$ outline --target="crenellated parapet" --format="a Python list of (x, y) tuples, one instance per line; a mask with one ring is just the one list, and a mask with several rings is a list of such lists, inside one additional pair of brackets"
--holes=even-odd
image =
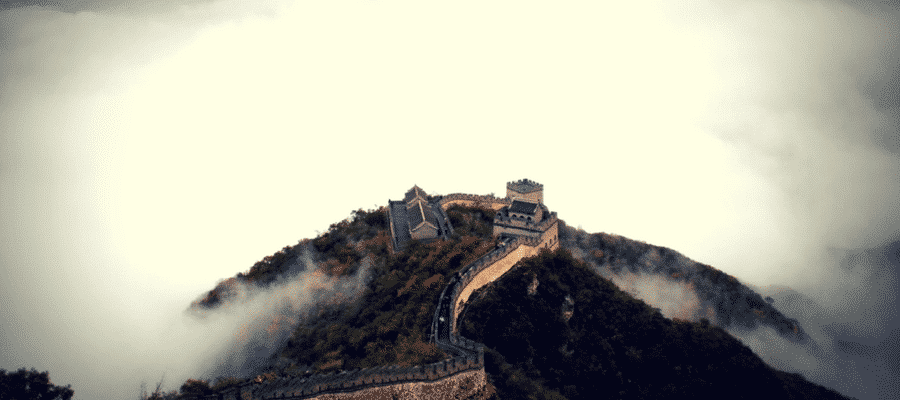
[(543, 203), (543, 190), (544, 188), (542, 184), (526, 179), (520, 179), (522, 180), (507, 183), (507, 198), (512, 199), (522, 199), (538, 203)]
[(511, 204), (511, 200), (507, 198), (502, 198), (490, 195), (478, 195), (459, 193), (454, 193), (439, 197), (438, 203), (441, 209), (445, 210), (454, 204), (459, 204), (467, 206), (482, 206), (497, 210), (503, 207)]
[[(502, 237), (498, 247), (467, 265), (450, 277), (439, 298), (433, 319), (430, 337), (432, 342), (449, 354), (450, 358), (429, 364), (413, 366), (393, 365), (297, 377), (283, 377), (272, 381), (250, 382), (196, 400), (312, 399), (333, 394), (346, 397), (349, 393), (360, 392), (349, 397), (372, 394), (368, 390), (382, 390), (377, 388), (392, 388), (411, 383), (440, 383), (456, 377), (478, 373), (465, 378), (484, 386), (484, 345), (457, 334), (457, 319), (462, 306), (474, 290), (487, 284), (508, 271), (521, 259), (538, 253), (541, 248), (553, 249), (559, 244), (556, 240), (558, 216), (553, 212), (544, 214), (540, 222), (526, 221), (506, 217), (499, 212), (495, 221), (514, 230), (542, 232), (538, 235), (518, 235)], [(497, 210), (512, 205), (512, 198), (456, 193), (437, 197), (436, 217), (449, 221), (445, 210), (454, 204), (488, 207)], [(396, 250), (405, 239), (403, 227), (395, 224), (395, 219), (403, 226), (404, 218), (392, 218), (393, 212), (399, 210), (404, 203), (389, 201), (388, 214), (392, 239), (391, 245)], [(508, 182), (508, 187), (519, 193), (542, 195), (543, 186), (531, 181)], [(453, 229), (448, 222), (445, 229), (452, 235)]]
[(435, 382), (465, 372), (483, 369), (483, 347), (479, 348), (470, 340), (463, 344), (472, 351), (469, 354), (453, 357), (430, 364), (411, 366), (390, 365), (372, 368), (350, 370), (327, 374), (315, 374), (304, 377), (283, 377), (270, 381), (252, 382), (212, 395), (197, 398), (197, 400), (254, 399), (304, 399), (332, 393), (349, 393), (380, 386), (419, 382)]
[(554, 223), (558, 220), (557, 212), (551, 212), (545, 216), (543, 220), (538, 222), (511, 217), (497, 214), (494, 219), (495, 224), (500, 223), (504, 225), (525, 229), (539, 231), (546, 231)]
[[(501, 271), (495, 271), (502, 274), (513, 264), (522, 258), (535, 254), (537, 249), (545, 244), (540, 238), (530, 237), (514, 237), (503, 239), (498, 247), (469, 264), (452, 276), (438, 299), (438, 305), (435, 311), (432, 327), (431, 340), (439, 345), (444, 344), (456, 346), (459, 340), (454, 338), (459, 310), (460, 297), (478, 288), (470, 286), (476, 279), (485, 280), (481, 274), (486, 270), (498, 266), (499, 262), (508, 268)], [(479, 282), (479, 287), (485, 283)]]

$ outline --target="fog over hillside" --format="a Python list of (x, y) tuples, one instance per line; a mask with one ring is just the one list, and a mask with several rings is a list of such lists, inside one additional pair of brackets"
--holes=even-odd
[[(165, 389), (178, 388), (180, 378), (210, 373), (210, 360), (230, 359), (255, 341), (235, 341), (258, 314), (277, 315), (266, 301), (249, 301), (233, 315), (211, 316), (207, 325), (183, 314), (200, 295), (279, 249), (315, 235), (359, 209), (373, 209), (398, 199), (415, 183), (431, 194), (467, 193), (504, 195), (505, 182), (526, 178), (545, 184), (545, 204), (570, 224), (672, 249), (689, 259), (722, 270), (757, 292), (788, 318), (796, 318), (825, 355), (786, 345), (757, 329), (754, 334), (734, 331), (770, 362), (803, 371), (852, 370), (841, 387), (861, 399), (899, 397), (889, 383), (896, 374), (900, 324), (897, 277), (900, 236), (900, 37), (900, 13), (894, 3), (854, 0), (589, 2), (543, 3), (462, 1), (444, 4), (381, 0), (320, 2), (209, 0), (139, 1), (14, 1), (0, 1), (0, 275), (0, 368), (48, 370), (55, 384), (72, 384), (76, 400), (136, 397), (141, 380), (151, 383), (166, 373)], [(308, 277), (294, 290), (256, 294), (256, 299), (279, 298), (295, 316), (314, 308), (304, 287), (324, 287), (321, 302), (352, 291), (358, 280), (329, 282)], [(681, 293), (661, 309), (677, 314), (692, 295), (668, 285), (667, 293)], [(624, 284), (646, 294), (647, 279), (627, 278)]]
[[(182, 382), (188, 378), (206, 379), (213, 383), (217, 377), (230, 377), (247, 378), (266, 371), (268, 367), (290, 365), (282, 360), (279, 365), (278, 351), (282, 349), (298, 324), (311, 322), (325, 311), (345, 307), (353, 307), (360, 297), (369, 281), (372, 264), (368, 258), (362, 260), (356, 273), (349, 277), (334, 278), (317, 269), (311, 255), (315, 250), (305, 249), (304, 253), (288, 263), (293, 266), (287, 274), (266, 287), (246, 283), (235, 278), (229, 278), (216, 286), (227, 288), (226, 298), (216, 308), (210, 309), (200, 306), (195, 301), (182, 317), (183, 325), (174, 325), (164, 336), (168, 338), (176, 337), (175, 343), (183, 343), (183, 337), (189, 336), (210, 349), (207, 358), (197, 360), (199, 375), (192, 376), (188, 375), (173, 382)], [(166, 343), (160, 343), (159, 352), (167, 352)], [(230, 332), (234, 337), (222, 335)]]
[(659, 309), (665, 317), (696, 321), (704, 318), (722, 327), (749, 347), (769, 365), (784, 371), (801, 373), (811, 381), (856, 398), (891, 398), (900, 392), (895, 383), (900, 381), (900, 330), (894, 329), (886, 333), (881, 318), (896, 318), (898, 300), (896, 291), (900, 257), (900, 246), (896, 243), (881, 248), (843, 254), (841, 265), (855, 280), (844, 282), (840, 289), (851, 294), (826, 306), (787, 286), (751, 287), (725, 279), (716, 279), (702, 272), (709, 269), (675, 251), (607, 234), (590, 234), (569, 227), (567, 237), (562, 242), (576, 257), (588, 263), (599, 275), (612, 281), (625, 291)]

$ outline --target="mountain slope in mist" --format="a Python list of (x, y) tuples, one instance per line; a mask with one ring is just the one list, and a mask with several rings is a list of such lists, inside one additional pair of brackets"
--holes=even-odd
[(610, 234), (602, 233), (591, 234), (567, 227), (567, 241), (562, 244), (571, 249), (575, 256), (591, 265), (595, 272), (612, 281), (624, 290), (643, 299), (660, 308), (664, 315), (697, 321), (701, 316), (722, 327), (736, 327), (742, 329), (754, 329), (761, 325), (771, 327), (782, 337), (794, 343), (809, 344), (810, 339), (796, 319), (789, 318), (771, 304), (773, 300), (764, 298), (733, 277), (713, 267), (693, 261), (673, 250)]
[[(200, 321), (235, 312), (266, 315), (250, 339), (219, 358), (219, 364), (185, 385), (195, 393), (206, 393), (255, 378), (307, 374), (391, 364), (422, 364), (447, 356), (427, 340), (436, 299), (450, 275), (498, 244), (491, 236), (492, 209), (454, 206), (447, 211), (456, 233), (451, 240), (426, 244), (414, 242), (403, 252), (392, 256), (387, 249), (389, 239), (386, 210), (355, 211), (353, 218), (337, 223), (313, 240), (304, 240), (256, 263), (249, 271), (223, 281), (192, 304), (187, 313)], [(663, 360), (668, 362), (705, 354), (725, 372), (735, 362), (752, 364), (748, 374), (762, 374), (771, 384), (802, 388), (833, 399), (843, 397), (808, 382), (803, 376), (771, 370), (759, 357), (719, 327), (770, 327), (789, 342), (804, 346), (816, 346), (797, 321), (783, 314), (761, 296), (722, 271), (692, 261), (674, 251), (608, 234), (589, 235), (560, 223), (561, 248), (572, 253), (572, 260), (583, 260), (591, 271), (590, 278), (614, 294), (602, 308), (620, 310), (615, 314), (596, 318), (624, 318), (640, 322), (632, 333), (610, 332), (608, 351), (623, 357), (669, 353)], [(493, 366), (488, 375), (507, 397), (516, 390), (512, 382), (556, 365), (536, 356), (510, 363), (502, 362), (521, 358), (515, 349), (499, 347), (491, 350)], [(550, 383), (537, 389), (542, 396), (579, 398), (607, 390), (570, 382), (561, 386)], [(687, 344), (676, 350), (636, 343), (618, 343), (624, 337), (643, 337), (664, 328)], [(667, 382), (669, 394), (693, 387), (706, 389), (722, 376), (697, 374), (697, 380)], [(576, 292), (556, 307), (571, 318), (584, 312), (585, 295)], [(468, 319), (485, 317), (467, 306), (462, 321), (474, 338), (487, 337), (485, 331), (472, 332)], [(526, 332), (533, 323), (512, 321), (503, 329)], [(694, 375), (699, 364), (684, 361), (668, 367), (688, 368)], [(564, 356), (575, 350), (562, 343), (553, 350)], [(542, 278), (537, 286), (546, 289), (552, 285)], [(510, 304), (489, 304), (483, 307), (499, 309)], [(561, 273), (553, 282), (573, 279)], [(660, 337), (648, 342), (664, 343), (672, 339)], [(645, 321), (635, 317), (647, 314)]]
[[(856, 398), (896, 398), (900, 393), (900, 387), (893, 383), (900, 380), (900, 330), (890, 328), (889, 322), (897, 310), (890, 305), (897, 304), (898, 295), (894, 290), (900, 258), (900, 243), (894, 242), (876, 248), (848, 251), (842, 257), (843, 268), (852, 272), (857, 281), (846, 283), (839, 291), (829, 288), (827, 304), (783, 285), (772, 285), (762, 288), (744, 284), (714, 268), (691, 260), (673, 250), (605, 233), (592, 234), (570, 227), (560, 227), (561, 244), (571, 251), (575, 258), (586, 263), (593, 271), (615, 283), (621, 289), (651, 305), (667, 317), (696, 322), (703, 318), (720, 327), (749, 347), (770, 366), (778, 370), (801, 374), (808, 380)], [(761, 270), (770, 269), (765, 259), (759, 259)]]
[(788, 399), (847, 399), (835, 391), (807, 381), (801, 375), (782, 372), (767, 365), (748, 347), (722, 329), (703, 319), (699, 322), (665, 318), (659, 311), (625, 293), (608, 280), (597, 276), (587, 264), (576, 260), (564, 246), (555, 252), (543, 252), (537, 257), (526, 259), (492, 285), (478, 289), (465, 309), (461, 334), (486, 344), (486, 369), (501, 398), (527, 398), (538, 392), (537, 398), (591, 399), (599, 396), (626, 399), (683, 398)]
[(456, 232), (450, 240), (426, 244), (413, 241), (404, 252), (394, 255), (388, 253), (389, 233), (386, 209), (354, 211), (352, 218), (332, 225), (328, 231), (311, 240), (303, 240), (257, 262), (249, 271), (224, 280), (191, 304), (184, 313), (201, 324), (231, 315), (243, 315), (256, 322), (244, 324), (241, 335), (248, 337), (218, 356), (213, 366), (186, 383), (185, 389), (198, 394), (205, 394), (252, 379), (281, 376), (295, 376), (385, 365), (418, 365), (445, 359), (447, 355), (427, 339), (437, 299), (451, 274), (491, 250), (497, 243), (491, 236), (492, 210), (454, 206), (446, 210)]

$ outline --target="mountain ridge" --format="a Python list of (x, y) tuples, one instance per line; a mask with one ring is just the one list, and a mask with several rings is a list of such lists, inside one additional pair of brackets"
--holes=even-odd
[[(366, 249), (370, 259), (386, 259), (378, 267), (386, 269), (389, 265), (409, 264), (410, 259), (416, 260), (414, 254), (442, 247), (440, 243), (424, 245), (415, 243), (397, 258), (388, 258), (384, 246), (389, 239), (383, 234), (386, 220), (383, 208), (379, 210), (354, 211), (353, 218), (332, 225), (329, 231), (312, 240), (303, 240), (296, 246), (289, 246), (255, 264), (247, 274), (240, 273), (236, 277), (222, 282), (204, 296), (193, 303), (191, 308), (195, 310), (213, 310), (233, 300), (235, 286), (239, 282), (268, 287), (282, 279), (288, 279), (302, 271), (297, 261), (305, 254), (308, 259), (318, 261), (319, 268), (326, 274), (343, 275), (356, 272), (352, 265), (367, 257), (353, 254), (353, 250)], [(475, 253), (482, 254), (498, 244), (486, 236), (493, 210), (476, 207), (454, 206), (451, 214), (458, 231), (455, 238), (459, 245), (466, 236), (470, 238), (466, 244), (470, 250), (481, 249)], [(377, 272), (372, 282), (376, 288), (395, 290), (400, 296), (420, 282), (428, 280), (445, 282), (446, 274), (433, 274), (423, 279), (403, 274), (404, 268), (399, 268), (380, 276)], [(309, 371), (328, 365), (332, 360), (314, 365), (299, 364), (295, 358), (289, 361), (295, 372), (305, 367)], [(457, 254), (443, 259), (445, 266), (467, 265)], [(628, 259), (628, 252), (637, 242), (622, 238), (622, 259)], [(735, 279), (720, 272), (708, 272), (708, 276), (724, 283)], [(266, 367), (270, 374), (280, 367), (282, 375), (287, 372), (286, 363), (284, 359), (280, 365), (272, 364)], [(577, 239), (581, 234), (567, 227), (567, 234)], [(616, 255), (612, 248), (606, 248), (607, 254), (610, 258)], [(232, 387), (241, 379), (232, 379)], [(428, 262), (433, 264), (437, 258), (431, 257)], [(228, 385), (218, 385), (217, 391)], [(611, 265), (628, 265), (620, 262)], [(204, 385), (200, 382), (197, 386), (202, 389)], [(301, 339), (295, 332), (294, 338)], [(442, 357), (434, 352), (432, 356)], [(417, 261), (421, 263), (427, 256)], [(398, 275), (393, 271), (403, 271)], [(789, 329), (796, 335), (795, 329)], [(719, 271), (707, 266), (712, 271)], [(560, 234), (562, 240), (562, 228)]]

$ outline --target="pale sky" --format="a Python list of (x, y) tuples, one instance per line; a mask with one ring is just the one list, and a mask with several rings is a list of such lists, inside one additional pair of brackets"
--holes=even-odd
[[(852, 298), (866, 277), (841, 269), (838, 256), (847, 250), (882, 246), (900, 240), (900, 94), (898, 9), (864, 2), (804, 1), (560, 2), (515, 1), (431, 3), (407, 1), (195, 1), (75, 3), (33, 7), (25, 0), (0, 7), (0, 314), (0, 368), (32, 367), (49, 371), (55, 384), (73, 384), (76, 399), (136, 397), (141, 378), (153, 384), (165, 370), (173, 389), (199, 369), (194, 361), (220, 350), (168, 340), (165, 328), (181, 324), (180, 312), (196, 297), (259, 260), (350, 216), (351, 210), (385, 205), (416, 184), (431, 194), (467, 193), (505, 195), (505, 182), (526, 178), (545, 184), (545, 203), (570, 225), (665, 246), (756, 286), (783, 285), (799, 290), (854, 322)], [(900, 326), (889, 301), (858, 337), (884, 338)]]

